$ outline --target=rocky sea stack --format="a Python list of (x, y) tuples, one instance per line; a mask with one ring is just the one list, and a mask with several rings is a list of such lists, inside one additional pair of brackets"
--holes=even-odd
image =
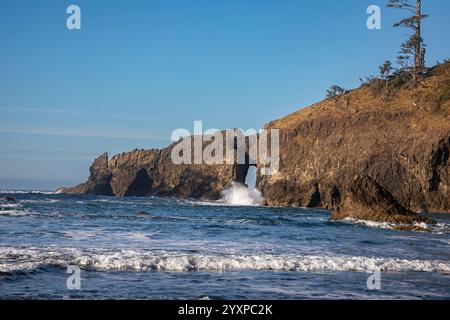
[[(171, 157), (172, 149), (179, 143), (174, 143), (164, 149), (138, 150), (116, 155), (109, 161), (106, 153), (98, 157), (90, 167), (90, 175), (87, 181), (73, 188), (62, 188), (58, 192), (73, 194), (93, 194), (109, 196), (113, 195), (122, 197), (131, 196), (165, 196), (183, 198), (191, 198), (209, 200), (216, 200), (220, 198), (220, 193), (233, 182), (244, 183), (249, 165), (229, 164), (212, 165), (200, 164), (173, 164)], [(192, 145), (192, 155), (194, 154)]]
[[(367, 83), (356, 89), (325, 100), (268, 124), (266, 129), (280, 129), (280, 170), (276, 175), (258, 176), (257, 185), (269, 206), (326, 208), (333, 211), (333, 219), (351, 218), (401, 223), (432, 222), (415, 212), (449, 212), (450, 186), (449, 161), (450, 139), (450, 62), (431, 68), (425, 77), (415, 86), (403, 81), (400, 76), (392, 78), (387, 91), (375, 81)], [(161, 150), (138, 150), (114, 156), (109, 162), (106, 154), (96, 159), (91, 167), (88, 181), (74, 188), (60, 189), (65, 193), (87, 193), (122, 196), (140, 196), (153, 195), (208, 199), (220, 198), (220, 192), (235, 181), (244, 182), (249, 165), (176, 165), (171, 162), (170, 152), (173, 145)]]
[(359, 220), (367, 220), (379, 222), (387, 222), (401, 224), (412, 224), (417, 222), (432, 223), (436, 223), (432, 220), (421, 216), (399, 204), (397, 200), (385, 189), (378, 184), (375, 180), (368, 176), (363, 176), (355, 175), (343, 189), (344, 191), (340, 202), (332, 214), (332, 219), (337, 220), (348, 218)]

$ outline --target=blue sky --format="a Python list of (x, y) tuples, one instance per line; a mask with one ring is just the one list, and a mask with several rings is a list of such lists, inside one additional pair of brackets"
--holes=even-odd
[[(112, 154), (139, 148), (161, 147), (168, 144), (172, 130), (179, 128), (193, 129), (193, 120), (203, 120), (205, 128), (260, 128), (266, 123), (322, 99), (326, 90), (334, 83), (350, 88), (358, 86), (360, 76), (378, 73), (376, 68), (388, 58), (394, 60), (400, 43), (405, 38), (406, 30), (392, 29), (392, 23), (402, 17), (401, 13), (384, 7), (387, 1), (348, 0), (344, 1), (326, 0), (312, 1), (220, 0), (119, 0), (72, 1), (58, 0), (0, 0), (0, 188), (33, 189), (51, 189), (80, 182), (87, 177), (89, 164), (96, 155), (106, 151)], [(428, 65), (450, 56), (450, 0), (428, 0), (423, 2), (424, 10), (432, 16), (424, 24), (424, 37), (428, 47)], [(366, 25), (366, 9), (371, 3), (382, 6), (382, 30), (367, 30)], [(66, 29), (66, 7), (75, 3), (81, 7), (82, 30)]]

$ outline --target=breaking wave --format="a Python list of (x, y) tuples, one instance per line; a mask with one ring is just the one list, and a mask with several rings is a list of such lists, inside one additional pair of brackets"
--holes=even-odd
[[(387, 222), (379, 222), (367, 220), (361, 220), (350, 218), (346, 218), (339, 221), (344, 223), (360, 225), (373, 228), (377, 228), (391, 230), (396, 230), (400, 227), (405, 226), (404, 224), (399, 224)], [(431, 232), (437, 234), (441, 234), (450, 233), (450, 225), (443, 223), (438, 223), (434, 225), (430, 224), (422, 223), (414, 223), (413, 226), (425, 231)]]
[(264, 205), (265, 201), (263, 196), (261, 192), (255, 188), (248, 188), (244, 185), (239, 183), (234, 182), (230, 187), (222, 192), (222, 199), (225, 203), (230, 205), (247, 206), (259, 206)]
[(72, 248), (30, 248), (4, 247), (0, 250), (0, 272), (15, 272), (31, 270), (48, 266), (65, 267), (69, 265), (77, 265), (82, 268), (89, 269), (139, 271), (200, 271), (263, 270), (310, 272), (335, 271), (346, 271), (365, 272), (369, 270), (378, 270), (386, 272), (411, 271), (450, 273), (450, 262), (431, 260), (410, 260), (391, 258), (378, 258), (351, 256), (300, 256), (278, 255), (208, 255), (129, 250), (87, 249), (83, 251)]
[(17, 208), (21, 207), (21, 204), (15, 203), (6, 203), (4, 204), (0, 204), (0, 210), (5, 209), (3, 210), (7, 210), (13, 208)]
[(53, 191), (46, 191), (32, 190), (28, 191), (20, 190), (0, 190), (0, 194), (43, 194), (48, 195), (57, 194)]
[(21, 209), (22, 205), (18, 203), (4, 203), (0, 204), (0, 216), (16, 216), (25, 215), (28, 214)]

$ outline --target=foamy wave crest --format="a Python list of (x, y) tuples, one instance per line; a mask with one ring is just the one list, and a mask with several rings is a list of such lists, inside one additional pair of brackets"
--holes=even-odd
[(0, 215), (3, 216), (15, 216), (28, 215), (29, 213), (30, 212), (26, 212), (21, 209), (22, 205), (18, 203), (8, 203), (4, 204), (0, 204)]
[[(404, 224), (400, 224), (385, 222), (379, 222), (367, 220), (359, 220), (351, 218), (345, 218), (340, 222), (346, 222), (344, 223), (363, 225), (368, 227), (385, 229), (390, 230), (398, 230), (399, 227), (408, 226)], [(434, 225), (430, 224), (422, 223), (414, 223), (413, 226), (420, 228), (420, 230), (431, 232), (437, 234), (441, 234), (450, 233), (450, 225), (443, 223), (438, 223)]]
[(31, 213), (19, 210), (0, 210), (0, 216), (26, 216), (31, 214)]
[(31, 204), (52, 204), (61, 202), (61, 200), (56, 199), (52, 199), (44, 198), (44, 199), (26, 200), (21, 200), (20, 203)]
[(40, 194), (51, 195), (56, 193), (53, 191), (44, 191), (34, 190), (30, 191), (18, 190), (0, 190), (0, 194)]
[(219, 271), (242, 270), (267, 270), (312, 272), (331, 271), (350, 271), (363, 272), (376, 269), (386, 272), (411, 271), (450, 273), (450, 262), (427, 260), (407, 260), (391, 258), (350, 257), (338, 256), (289, 256), (267, 255), (208, 255), (126, 250), (84, 250), (65, 248), (21, 248), (5, 247), (0, 249), (0, 272), (24, 271), (49, 266), (56, 266), (65, 267), (69, 265), (76, 265), (86, 269), (113, 270), (146, 271)]
[(0, 204), (0, 210), (4, 210), (2, 209), (8, 210), (14, 208), (18, 208), (22, 206), (21, 204), (15, 203), (6, 203), (4, 204)]
[(222, 201), (230, 205), (251, 206), (259, 206), (264, 205), (265, 201), (263, 196), (261, 192), (255, 188), (247, 188), (246, 186), (239, 183), (233, 183), (230, 187), (222, 192)]

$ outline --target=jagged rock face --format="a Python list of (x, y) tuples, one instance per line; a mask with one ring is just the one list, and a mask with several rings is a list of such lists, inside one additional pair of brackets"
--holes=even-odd
[(436, 223), (432, 220), (421, 216), (414, 212), (403, 207), (391, 194), (378, 184), (375, 180), (368, 176), (356, 175), (344, 184), (340, 203), (337, 209), (332, 212), (332, 220), (340, 220), (346, 218), (351, 218), (359, 220), (367, 220), (383, 222), (399, 223), (403, 223), (411, 224), (415, 222)]
[(115, 155), (109, 162), (108, 166), (112, 173), (111, 186), (114, 195), (119, 196), (143, 196), (149, 193), (152, 189), (153, 181), (149, 176), (148, 171), (151, 167), (153, 161), (158, 154), (158, 150), (135, 150), (131, 152)]
[[(225, 164), (210, 165), (204, 164), (173, 164), (171, 157), (172, 148), (177, 144), (173, 144), (167, 148), (160, 151), (158, 155), (154, 160), (151, 170), (149, 170), (149, 175), (153, 180), (153, 188), (150, 195), (181, 197), (184, 198), (194, 198), (215, 200), (220, 198), (220, 193), (235, 181), (243, 183), (245, 179), (248, 169), (248, 165), (239, 165), (235, 164), (231, 165)], [(194, 150), (192, 146), (192, 155)]]
[(89, 167), (90, 175), (87, 181), (75, 187), (71, 188), (62, 188), (58, 191), (64, 193), (83, 194), (93, 194), (109, 196), (114, 195), (110, 184), (112, 177), (112, 173), (109, 168), (108, 161), (108, 155), (109, 154), (105, 153), (100, 156), (94, 160), (93, 164)]
[[(343, 183), (351, 172), (366, 173), (395, 196), (402, 205), (413, 210), (422, 211), (449, 211), (449, 169), (448, 162), (450, 146), (450, 130), (443, 128), (439, 130), (432, 129), (416, 133), (412, 123), (398, 129), (396, 121), (379, 122), (376, 118), (388, 118), (389, 112), (368, 112), (355, 114), (353, 119), (349, 117), (332, 119), (316, 119), (301, 123), (293, 130), (282, 129), (280, 144), (280, 173), (274, 176), (263, 177), (259, 178), (259, 186), (269, 204), (277, 206), (294, 206), (334, 208), (339, 202), (340, 191)], [(420, 121), (412, 113), (404, 116), (407, 122)], [(375, 119), (360, 122), (361, 118)], [(296, 149), (295, 153), (286, 151)]]
[(348, 189), (348, 182), (355, 173), (368, 176), (396, 199), (404, 207), (415, 211), (448, 212), (450, 208), (449, 199), (450, 176), (449, 167), (450, 133), (450, 100), (438, 102), (437, 96), (443, 87), (449, 85), (449, 64), (446, 71), (429, 77), (423, 81), (417, 90), (402, 89), (388, 99), (374, 96), (368, 88), (359, 88), (340, 98), (330, 99), (268, 124), (267, 128), (280, 128), (280, 170), (278, 174), (271, 176), (258, 177), (258, 185), (269, 205), (276, 206), (290, 206), (317, 207), (336, 209), (343, 205), (343, 195), (355, 189)]
[[(205, 164), (174, 164), (171, 157), (172, 149), (178, 144), (175, 143), (164, 149), (158, 150), (135, 150), (131, 152), (115, 155), (108, 163), (108, 155), (105, 154), (96, 159), (90, 169), (90, 176), (87, 182), (73, 188), (60, 188), (61, 193), (127, 196), (167, 196), (185, 198), (195, 198), (209, 200), (215, 200), (220, 198), (220, 193), (233, 182), (239, 182), (244, 183), (248, 169), (248, 165), (228, 164), (209, 165)], [(194, 155), (194, 146), (192, 142), (191, 154)], [(204, 148), (209, 144), (205, 143)]]

